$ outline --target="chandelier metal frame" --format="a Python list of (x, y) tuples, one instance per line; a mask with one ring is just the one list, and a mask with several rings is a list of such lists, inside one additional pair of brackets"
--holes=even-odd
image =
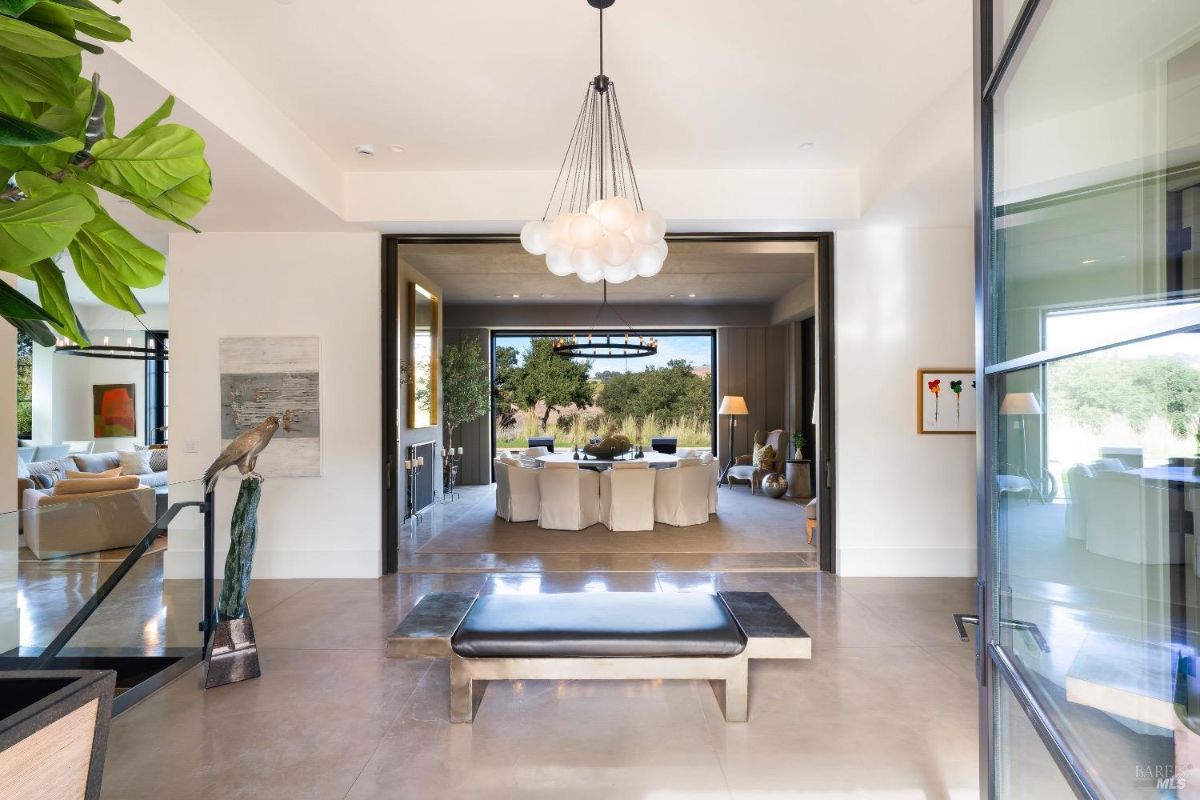
[[(624, 317), (607, 301), (607, 281), (602, 286), (603, 296), (602, 303), (590, 327), (585, 341), (580, 341), (578, 336), (560, 337), (553, 343), (553, 353), (564, 358), (606, 359), (611, 358), (637, 358), (655, 355), (658, 351), (658, 339), (637, 333)], [(606, 308), (610, 309), (630, 331), (626, 333), (614, 333), (610, 331), (594, 332), (601, 315)], [(613, 341), (613, 336), (620, 336), (621, 340)], [(629, 341), (633, 336), (637, 336), (637, 341)], [(597, 341), (601, 336), (605, 341)]]

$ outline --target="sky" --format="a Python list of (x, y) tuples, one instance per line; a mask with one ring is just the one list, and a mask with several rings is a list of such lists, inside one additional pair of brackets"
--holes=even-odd
[[(693, 366), (711, 366), (711, 335), (667, 336), (659, 337), (659, 352), (653, 356), (625, 359), (596, 359), (593, 363), (593, 372), (610, 370), (620, 372), (639, 372), (647, 368), (666, 366), (668, 361), (675, 359), (683, 359), (690, 362)], [(521, 354), (527, 350), (531, 337), (527, 336), (507, 336), (501, 335), (496, 338), (497, 345), (515, 347)]]

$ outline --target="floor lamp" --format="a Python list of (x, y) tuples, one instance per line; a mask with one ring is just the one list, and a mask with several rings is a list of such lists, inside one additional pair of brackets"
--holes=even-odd
[(724, 396), (718, 410), (718, 415), (728, 415), (729, 422), (728, 459), (718, 478), (718, 484), (723, 480), (734, 463), (734, 451), (733, 446), (736, 417), (748, 415), (748, 409), (744, 397), (740, 396)]
[(1029, 457), (1027, 444), (1026, 421), (1026, 415), (1040, 416), (1043, 412), (1036, 394), (1029, 392), (1006, 393), (999, 410), (999, 414), (1003, 416), (1016, 416), (1021, 436), (1022, 476), (1028, 480), (1043, 502), (1042, 481), (1033, 479), (1029, 469)]

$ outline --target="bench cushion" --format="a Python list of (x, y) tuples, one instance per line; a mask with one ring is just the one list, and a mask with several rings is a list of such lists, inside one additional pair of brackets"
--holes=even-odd
[(531, 657), (727, 657), (743, 652), (747, 639), (719, 597), (703, 593), (623, 593), (589, 592), (527, 595), (483, 595), (476, 601), (452, 639), (452, 648), (459, 656), (483, 658)]

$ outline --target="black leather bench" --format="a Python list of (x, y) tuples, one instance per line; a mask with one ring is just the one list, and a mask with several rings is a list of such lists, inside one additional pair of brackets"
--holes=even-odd
[(755, 658), (811, 658), (811, 638), (768, 592), (679, 593), (588, 593), (477, 596), (465, 593), (432, 593), (422, 598), (388, 639), (389, 657), (436, 656), (450, 658), (451, 673), (450, 717), (452, 722), (471, 722), (488, 680), (555, 679), (709, 679), (728, 721), (746, 721), (748, 710), (748, 660)]

